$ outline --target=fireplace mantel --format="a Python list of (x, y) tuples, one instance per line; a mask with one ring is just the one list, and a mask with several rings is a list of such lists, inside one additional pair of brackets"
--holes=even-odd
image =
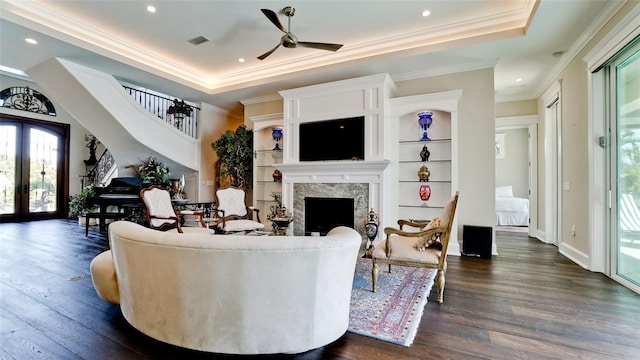
[(380, 174), (385, 170), (390, 163), (387, 159), (382, 161), (330, 161), (304, 162), (280, 164), (274, 166), (282, 172), (285, 179), (292, 177), (304, 177), (308, 179), (314, 179), (318, 177), (334, 176), (337, 175), (344, 177), (363, 175)]

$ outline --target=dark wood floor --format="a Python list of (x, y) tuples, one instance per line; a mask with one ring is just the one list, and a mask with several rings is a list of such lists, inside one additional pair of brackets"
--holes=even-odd
[[(318, 359), (635, 359), (640, 359), (640, 296), (602, 275), (584, 270), (559, 254), (557, 248), (519, 234), (499, 233), (498, 244), (499, 255), (489, 259), (450, 257), (444, 305), (437, 304), (434, 286), (413, 345), (408, 348), (349, 333), (329, 346), (293, 356), (272, 356), (267, 358)], [(84, 228), (69, 220), (47, 220), (28, 223), (0, 224), (0, 359), (211, 359), (233, 357), (191, 351), (160, 343), (134, 330), (123, 318), (118, 307), (102, 302), (94, 292), (89, 273), (89, 261), (107, 247), (107, 239), (93, 228), (85, 238)]]

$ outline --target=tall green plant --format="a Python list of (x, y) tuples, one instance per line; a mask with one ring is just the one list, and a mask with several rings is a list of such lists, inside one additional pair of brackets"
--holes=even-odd
[(229, 178), (230, 185), (243, 188), (246, 190), (252, 187), (253, 134), (253, 130), (247, 129), (245, 125), (241, 125), (234, 131), (228, 130), (216, 141), (211, 144), (221, 163), (220, 170), (221, 175)]

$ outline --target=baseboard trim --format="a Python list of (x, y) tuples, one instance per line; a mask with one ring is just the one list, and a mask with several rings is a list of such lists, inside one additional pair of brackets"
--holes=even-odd
[(559, 252), (566, 257), (580, 266), (588, 270), (589, 270), (589, 264), (590, 262), (588, 254), (584, 253), (565, 243), (561, 243), (559, 247)]

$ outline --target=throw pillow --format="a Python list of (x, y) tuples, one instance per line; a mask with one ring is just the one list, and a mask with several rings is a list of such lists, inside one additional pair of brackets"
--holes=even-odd
[[(440, 241), (440, 233), (435, 233), (428, 237), (420, 237), (418, 241), (417, 241), (415, 245), (418, 251), (425, 251), (426, 249), (431, 248), (438, 250), (442, 250), (442, 244)], [(436, 228), (441, 226), (441, 222), (440, 218), (435, 217), (430, 221), (424, 229), (425, 230)]]
[(495, 194), (496, 198), (514, 198), (513, 193), (512, 186), (498, 186), (500, 187), (496, 187)]

